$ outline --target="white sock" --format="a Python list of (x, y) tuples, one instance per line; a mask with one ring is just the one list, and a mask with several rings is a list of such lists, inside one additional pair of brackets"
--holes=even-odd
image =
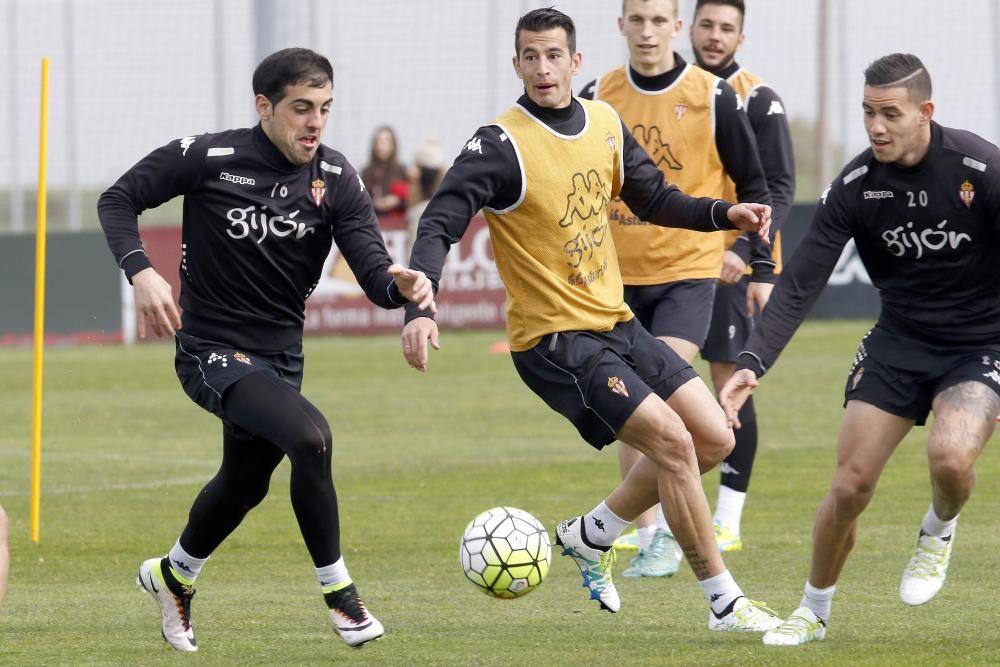
[(926, 534), (940, 538), (948, 537), (953, 534), (956, 526), (958, 517), (957, 515), (949, 521), (945, 521), (939, 518), (934, 509), (932, 502), (922, 522), (921, 530)]
[(737, 598), (745, 596), (729, 571), (726, 570), (719, 574), (699, 582), (713, 611), (717, 616), (727, 609)]
[(656, 529), (656, 525), (650, 525), (637, 528), (640, 549), (645, 549), (651, 545)]
[(192, 585), (209, 558), (196, 558), (187, 553), (183, 548), (178, 539), (174, 546), (168, 553), (168, 560), (174, 575), (182, 584)]
[(836, 589), (835, 585), (822, 589), (815, 588), (807, 581), (804, 588), (804, 595), (800, 602), (800, 606), (808, 608), (819, 618), (826, 624), (831, 616), (832, 602)]
[(667, 532), (667, 533), (673, 534), (668, 524), (663, 511), (662, 504), (656, 504), (656, 528)]
[(584, 515), (582, 528), (585, 541), (599, 547), (610, 547), (620, 534), (626, 529), (630, 522), (621, 518), (609, 509), (605, 502), (603, 501), (589, 513)]
[(747, 494), (720, 484), (716, 510), (713, 518), (735, 535), (740, 536), (741, 517)]
[(352, 582), (342, 556), (334, 564), (316, 568), (316, 571), (323, 593), (328, 593), (339, 590), (352, 583)]

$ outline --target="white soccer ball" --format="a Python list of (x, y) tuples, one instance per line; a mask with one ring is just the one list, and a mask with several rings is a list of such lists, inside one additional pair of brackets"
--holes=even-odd
[(551, 562), (551, 548), (549, 538), (543, 525), (528, 512), (515, 508), (502, 506), (493, 508), (480, 513), (467, 526), (461, 540), (460, 549), (460, 560), (465, 577), (485, 593), (500, 598), (512, 598), (522, 596), (535, 589), (547, 575)]

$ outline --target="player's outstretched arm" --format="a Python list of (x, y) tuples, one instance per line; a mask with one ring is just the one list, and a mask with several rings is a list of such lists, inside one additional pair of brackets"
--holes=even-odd
[(157, 336), (169, 335), (173, 336), (175, 332), (181, 325), (179, 312), (174, 300), (170, 284), (153, 268), (149, 267), (138, 272), (132, 276), (132, 282), (134, 289), (135, 307), (142, 315), (138, 322), (137, 332), (140, 339), (144, 339), (146, 335), (146, 327), (147, 321)]
[(401, 338), (403, 355), (409, 365), (420, 372), (426, 372), (429, 354), (428, 349), (428, 343), (436, 350), (440, 349), (438, 328), (436, 322), (428, 317), (418, 317), (406, 323), (403, 329)]
[(769, 205), (753, 203), (739, 203), (729, 208), (726, 214), (730, 223), (738, 229), (754, 233), (766, 244), (770, 243), (768, 235), (771, 223), (771, 209)]
[(748, 317), (753, 317), (764, 309), (769, 299), (774, 287), (774, 283), (758, 282), (750, 282), (747, 287), (746, 302), (746, 313)]
[(738, 413), (752, 392), (759, 385), (756, 374), (752, 370), (744, 368), (736, 371), (725, 384), (719, 394), (719, 401), (725, 412), (729, 426), (733, 428), (739, 429), (741, 424), (738, 418)]
[(397, 264), (393, 264), (388, 267), (388, 273), (392, 276), (400, 293), (421, 310), (429, 310), (431, 314), (436, 314), (436, 306), (432, 283), (423, 272), (409, 269)]

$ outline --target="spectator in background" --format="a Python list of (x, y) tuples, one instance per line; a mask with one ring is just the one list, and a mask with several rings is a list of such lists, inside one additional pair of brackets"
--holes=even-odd
[(447, 170), (444, 164), (442, 150), (436, 137), (427, 137), (414, 156), (414, 164), (407, 169), (409, 186), (406, 217), (408, 221), (408, 246), (412, 248), (413, 243), (416, 237), (417, 227), (420, 217), (428, 203), (442, 181)]
[(409, 185), (407, 179), (406, 172), (398, 160), (398, 144), (395, 132), (389, 125), (377, 128), (372, 138), (369, 162), (362, 171), (361, 177), (371, 197), (377, 214), (397, 213), (403, 214), (406, 210)]

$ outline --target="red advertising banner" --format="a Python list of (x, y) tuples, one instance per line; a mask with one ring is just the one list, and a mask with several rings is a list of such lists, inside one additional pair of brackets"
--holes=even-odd
[[(442, 328), (465, 329), (502, 329), (505, 325), (505, 293), (494, 263), (487, 225), (482, 217), (477, 216), (472, 221), (462, 240), (453, 246), (447, 258), (440, 287), (436, 320)], [(384, 310), (371, 303), (365, 296), (338, 249), (334, 247), (327, 260), (320, 281), (306, 302), (305, 333), (348, 334), (396, 333), (402, 329), (403, 309)], [(142, 229), (144, 247), (153, 263), (173, 287), (175, 298), (179, 292), (179, 277), (177, 268), (180, 262), (181, 236), (179, 227)], [(388, 251), (395, 261), (406, 264), (409, 254), (409, 243), (406, 218), (400, 216), (382, 216), (379, 221)]]

